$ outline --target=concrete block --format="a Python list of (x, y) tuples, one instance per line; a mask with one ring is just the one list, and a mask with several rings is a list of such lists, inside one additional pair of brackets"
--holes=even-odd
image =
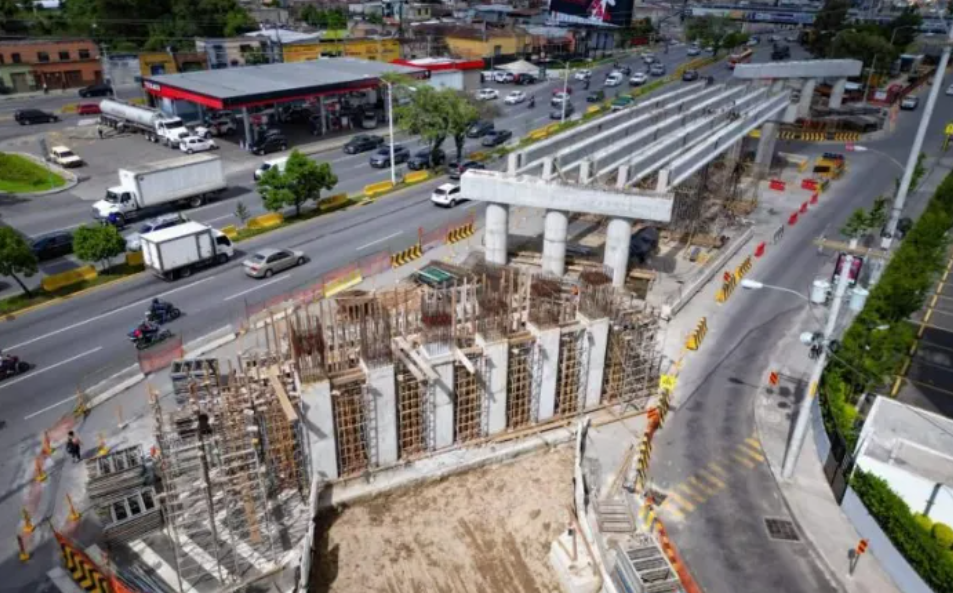
[(377, 440), (377, 451), (376, 458), (370, 461), (378, 466), (387, 466), (396, 463), (398, 459), (398, 441), (396, 379), (394, 365), (386, 365), (381, 367), (369, 368), (367, 374), (367, 382), (369, 393), (373, 401), (375, 424)]
[(303, 419), (308, 438), (311, 474), (321, 480), (334, 480), (339, 477), (337, 464), (336, 439), (330, 383), (326, 380), (302, 386), (301, 398), (303, 413)]
[(454, 410), (455, 403), (454, 382), (454, 366), (452, 361), (438, 365), (434, 365), (434, 369), (439, 376), (439, 380), (434, 382), (435, 410), (435, 437), (434, 448), (438, 450), (453, 445), (455, 433)]

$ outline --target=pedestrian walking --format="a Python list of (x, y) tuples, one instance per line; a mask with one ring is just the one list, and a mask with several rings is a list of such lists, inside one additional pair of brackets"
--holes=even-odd
[(81, 441), (71, 430), (68, 434), (68, 439), (66, 445), (66, 449), (71, 458), (74, 463), (80, 462), (82, 458), (81, 453)]
[(44, 81), (43, 84), (43, 92), (44, 94), (48, 94), (49, 90), (48, 85), (46, 81)]
[(103, 139), (104, 135), (103, 130), (101, 126), (97, 126), (97, 132), (99, 139)]

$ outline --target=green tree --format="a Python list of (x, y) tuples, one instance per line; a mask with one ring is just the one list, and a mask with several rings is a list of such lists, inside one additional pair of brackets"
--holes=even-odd
[(830, 56), (833, 40), (846, 28), (850, 3), (846, 0), (826, 0), (825, 4), (817, 14), (813, 23), (814, 33), (808, 46), (809, 51), (817, 58), (826, 58)]
[[(409, 102), (405, 105), (395, 108), (395, 120), (400, 129), (414, 135), (418, 135), (430, 148), (432, 157), (440, 148), (450, 133), (446, 111), (446, 105), (447, 97), (440, 91), (428, 85), (422, 85), (409, 94)], [(406, 83), (406, 81), (388, 80), (392, 85)], [(432, 163), (436, 160), (431, 158)]]
[(24, 237), (9, 227), (0, 226), (0, 276), (10, 277), (16, 281), (27, 296), (31, 297), (32, 293), (22, 280), (20, 276), (31, 277), (38, 272), (38, 266), (37, 259), (30, 246), (26, 241)]
[(885, 196), (878, 196), (874, 201), (871, 209), (868, 214), (868, 221), (870, 229), (881, 229), (887, 223), (889, 215), (889, 199)]
[(287, 206), (295, 206), (295, 216), (300, 216), (301, 207), (310, 200), (319, 201), (322, 190), (331, 189), (337, 184), (338, 179), (328, 163), (317, 163), (295, 149), (288, 159), (283, 171), (279, 171), (277, 167), (270, 168), (262, 177), (259, 186), (266, 208), (272, 211), (278, 211)]
[(872, 68), (877, 72), (886, 72), (899, 54), (898, 50), (878, 32), (851, 30), (846, 30), (834, 37), (828, 56), (835, 58), (852, 58), (862, 61), (866, 68)]
[(724, 36), (722, 42), (722, 46), (730, 51), (747, 43), (750, 37), (747, 33), (743, 33), (739, 31), (733, 31)]
[(243, 202), (239, 200), (236, 205), (235, 216), (239, 219), (241, 226), (245, 226), (246, 223), (251, 216), (250, 212)]
[(916, 38), (923, 20), (918, 8), (915, 6), (910, 6), (906, 8), (897, 16), (883, 27), (883, 33), (885, 38), (889, 40), (893, 37), (893, 45), (901, 52), (911, 44)]
[(466, 140), (466, 134), (471, 125), (482, 116), (486, 117), (488, 112), (469, 95), (446, 87), (441, 92), (444, 97), (443, 109), (447, 122), (447, 133), (454, 141), (456, 158), (457, 162), (462, 162), (464, 147)]
[(125, 251), (125, 240), (113, 225), (82, 225), (74, 231), (73, 242), (73, 250), (75, 254), (81, 261), (90, 262), (99, 262), (103, 271), (107, 269), (110, 259), (121, 254)]
[(696, 41), (703, 45), (713, 47), (716, 54), (722, 48), (728, 46), (725, 42), (727, 36), (735, 31), (734, 26), (728, 19), (721, 17), (705, 16), (707, 17), (694, 18), (689, 20), (686, 27), (686, 37), (691, 41)]
[(381, 14), (374, 12), (373, 12), (365, 17), (365, 19), (369, 24), (382, 25), (384, 24), (383, 16)]
[(858, 239), (866, 235), (870, 228), (870, 218), (866, 211), (862, 208), (857, 208), (850, 216), (841, 229), (841, 233), (846, 237), (850, 239)]

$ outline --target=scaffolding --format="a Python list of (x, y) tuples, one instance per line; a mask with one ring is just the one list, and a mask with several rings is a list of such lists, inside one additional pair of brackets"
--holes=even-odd
[(659, 376), (659, 359), (657, 349), (658, 318), (654, 315), (642, 315), (635, 313), (629, 313), (613, 320), (610, 327), (603, 383), (603, 403), (625, 403), (624, 408), (645, 409), (649, 399), (656, 394)]
[(427, 444), (425, 430), (425, 411), (424, 400), (427, 390), (427, 385), (415, 377), (404, 363), (398, 362), (395, 366), (395, 373), (397, 400), (398, 455), (400, 459), (407, 459), (418, 455), (427, 450)]
[(557, 387), (555, 401), (555, 416), (565, 416), (574, 415), (582, 409), (580, 398), (581, 386), (585, 384), (580, 375), (580, 351), (581, 341), (585, 340), (585, 329), (574, 332), (565, 332), (560, 335), (559, 348), (559, 358), (557, 370)]
[(357, 475), (369, 468), (369, 460), (367, 438), (365, 423), (365, 384), (362, 377), (352, 378), (346, 381), (332, 382), (332, 403), (336, 436), (337, 459), (340, 475), (344, 477)]
[(511, 342), (509, 352), (507, 383), (507, 428), (512, 430), (521, 428), (530, 424), (532, 416), (532, 407), (534, 343), (528, 335), (521, 341)]
[(454, 413), (455, 442), (464, 443), (480, 439), (484, 434), (484, 423), (485, 393), (483, 381), (483, 360), (482, 356), (471, 354), (466, 355), (475, 372), (471, 373), (469, 369), (459, 362), (455, 362), (453, 371), (455, 400)]

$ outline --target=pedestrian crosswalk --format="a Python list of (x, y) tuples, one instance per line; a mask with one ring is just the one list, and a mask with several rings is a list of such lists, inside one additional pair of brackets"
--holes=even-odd
[(766, 461), (759, 439), (754, 435), (733, 446), (717, 458), (698, 468), (688, 477), (664, 491), (665, 499), (658, 507), (658, 511), (668, 519), (684, 520), (701, 506), (731, 488), (732, 482), (743, 473), (754, 469)]

